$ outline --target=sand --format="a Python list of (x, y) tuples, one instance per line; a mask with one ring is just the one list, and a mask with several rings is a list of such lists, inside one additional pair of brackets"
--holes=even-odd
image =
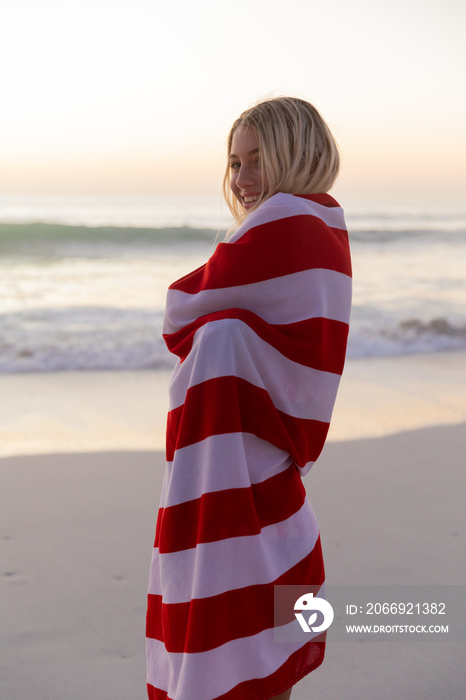
[[(164, 450), (165, 422), (168, 405), (168, 387), (171, 371), (150, 371), (101, 371), (65, 372), (0, 375), (0, 456), (110, 450)], [(328, 440), (337, 441), (385, 435), (420, 427), (466, 422), (466, 352), (446, 352), (436, 354), (386, 358), (366, 358), (347, 361), (329, 433)]]
[[(0, 497), (2, 614), (0, 630), (0, 700), (84, 700), (145, 700), (144, 618), (148, 569), (164, 463), (160, 440), (164, 429), (153, 421), (164, 421), (167, 374), (145, 373), (67, 373), (0, 377), (3, 400), (0, 421), (5, 456), (0, 461), (2, 488)], [(349, 363), (335, 414), (332, 439), (304, 482), (320, 523), (328, 581), (335, 584), (466, 584), (464, 491), (465, 479), (466, 429), (465, 354), (447, 354)], [(293, 689), (293, 700), (464, 700), (466, 687), (465, 642), (329, 642), (326, 662)]]

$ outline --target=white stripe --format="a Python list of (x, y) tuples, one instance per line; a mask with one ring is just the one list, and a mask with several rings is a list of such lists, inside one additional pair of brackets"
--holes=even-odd
[(188, 388), (216, 378), (232, 376), (243, 379), (256, 386), (267, 391), (276, 409), (297, 418), (330, 422), (331, 416), (340, 380), (340, 375), (311, 368), (297, 363), (287, 358), (272, 346), (258, 336), (247, 324), (237, 319), (225, 319), (205, 324), (196, 332), (192, 349), (185, 361), (176, 367), (170, 386), (170, 410), (183, 405)]
[[(150, 661), (148, 668), (148, 683), (167, 692), (169, 697), (175, 700), (202, 700), (221, 696), (242, 682), (258, 678), (266, 678), (282, 666), (290, 656), (317, 635), (310, 633), (296, 636), (294, 641), (281, 642), (274, 639), (274, 628), (269, 628), (255, 635), (230, 641), (212, 650), (196, 653), (179, 653), (167, 652), (162, 641), (147, 639), (148, 657)], [(283, 627), (296, 628), (296, 620)], [(209, 624), (222, 624), (221, 619)], [(260, 654), (262, 649), (267, 649), (267, 654)]]
[[(160, 554), (158, 548), (154, 548), (150, 574), (149, 594), (162, 595), (165, 603), (187, 602), (194, 598), (210, 597), (228, 591), (252, 585), (270, 583), (294, 566), (313, 550), (319, 534), (317, 522), (310, 503), (306, 498), (302, 508), (287, 519), (263, 528), (260, 534), (242, 537), (235, 537), (213, 542), (199, 544), (194, 548), (177, 552)], [(165, 590), (161, 589), (160, 579), (164, 581)]]
[(253, 283), (217, 289), (209, 289), (193, 294), (174, 289), (168, 290), (166, 312), (164, 320), (164, 334), (172, 333), (193, 322), (201, 316), (218, 311), (233, 308), (247, 309), (271, 324), (289, 324), (312, 318), (322, 317), (348, 323), (350, 312), (352, 279), (346, 274), (322, 268), (315, 268)]
[(257, 226), (277, 220), (300, 215), (309, 215), (317, 217), (330, 227), (340, 229), (346, 231), (346, 227), (343, 210), (339, 207), (328, 207), (306, 199), (289, 194), (283, 193), (278, 193), (267, 200), (251, 213), (240, 227), (230, 238), (227, 243), (235, 242), (251, 229)]
[(251, 434), (245, 433), (228, 433), (209, 437), (199, 442), (177, 450), (173, 462), (167, 463), (160, 505), (164, 507), (172, 506), (191, 500), (199, 498), (204, 494), (235, 488), (248, 488), (286, 470), (292, 462), (287, 452), (280, 450), (269, 443)]
[(315, 461), (309, 461), (301, 467), (298, 464), (297, 467), (302, 478), (303, 477), (310, 471), (310, 470), (315, 463)]

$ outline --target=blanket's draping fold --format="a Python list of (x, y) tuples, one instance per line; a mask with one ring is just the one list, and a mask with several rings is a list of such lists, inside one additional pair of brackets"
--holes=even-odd
[(170, 407), (167, 423), (167, 466), (158, 516), (150, 578), (147, 624), (148, 692), (152, 700), (260, 700), (278, 694), (322, 662), (325, 638), (311, 639), (304, 634), (297, 644), (274, 641), (273, 593), (275, 584), (304, 584), (320, 587), (325, 579), (318, 526), (301, 480), (318, 457), (325, 441), (345, 357), (351, 299), (351, 267), (347, 234), (342, 210), (330, 195), (295, 196), (279, 192), (253, 211), (229, 241), (220, 243), (207, 263), (169, 287), (163, 333), (167, 347), (179, 357), (170, 386)]

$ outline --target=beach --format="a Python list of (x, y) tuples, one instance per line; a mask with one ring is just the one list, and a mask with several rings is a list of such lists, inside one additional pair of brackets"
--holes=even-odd
[[(135, 371), (76, 371), (0, 374), (0, 390), (4, 399), (0, 404), (0, 456), (117, 450), (165, 450), (165, 423), (168, 406), (168, 387), (172, 370), (139, 370)], [(375, 437), (428, 426), (455, 424), (466, 421), (466, 352), (441, 352), (406, 356), (356, 358), (347, 361), (330, 427), (328, 442)]]
[[(4, 2), (3, 6), (2, 153), (0, 168), (0, 700), (146, 700), (146, 608), (151, 568), (149, 634), (151, 700), (243, 700), (261, 673), (275, 687), (290, 669), (302, 669), (301, 647), (328, 624), (325, 662), (294, 685), (291, 700), (466, 700), (466, 274), (466, 148), (463, 85), (465, 3), (344, 3), (261, 3), (225, 7), (218, 3)], [(233, 90), (218, 57), (224, 47), (227, 21), (237, 24), (260, 28), (252, 41), (240, 32), (240, 85)], [(178, 454), (173, 479), (165, 481), (167, 409), (173, 380), (168, 455)], [(306, 593), (279, 592), (280, 582), (304, 578)], [(155, 532), (162, 492), (166, 509), (153, 566)], [(191, 375), (188, 395), (182, 370), (171, 380), (179, 356)], [(284, 650), (282, 632), (300, 643)], [(344, 355), (346, 363), (332, 415)], [(167, 655), (156, 653), (162, 639)]]
[[(107, 700), (142, 700), (145, 696), (144, 622), (147, 579), (157, 508), (164, 469), (163, 443), (169, 371), (146, 370), (122, 372), (61, 372), (0, 375), (3, 401), (0, 410), (2, 493), (2, 601), (0, 698), (16, 700), (32, 695), (38, 700), (80, 700), (85, 697)], [(466, 352), (450, 352), (382, 358), (358, 358), (347, 362), (326, 448), (304, 482), (320, 524), (328, 584), (462, 585), (466, 584), (464, 493), (464, 455), (466, 451)], [(351, 700), (458, 699), (464, 698), (466, 641), (330, 642), (323, 666), (294, 686), (294, 700)]]

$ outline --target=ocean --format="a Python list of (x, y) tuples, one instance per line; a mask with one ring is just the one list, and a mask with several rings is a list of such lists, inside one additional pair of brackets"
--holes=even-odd
[[(40, 197), (0, 196), (0, 373), (66, 370), (168, 368), (175, 362), (164, 346), (161, 333), (166, 290), (171, 282), (206, 262), (231, 222), (220, 197)], [(348, 357), (370, 357), (466, 349), (466, 205), (419, 204), (342, 202), (350, 235), (354, 278), (353, 307), (348, 352)]]

